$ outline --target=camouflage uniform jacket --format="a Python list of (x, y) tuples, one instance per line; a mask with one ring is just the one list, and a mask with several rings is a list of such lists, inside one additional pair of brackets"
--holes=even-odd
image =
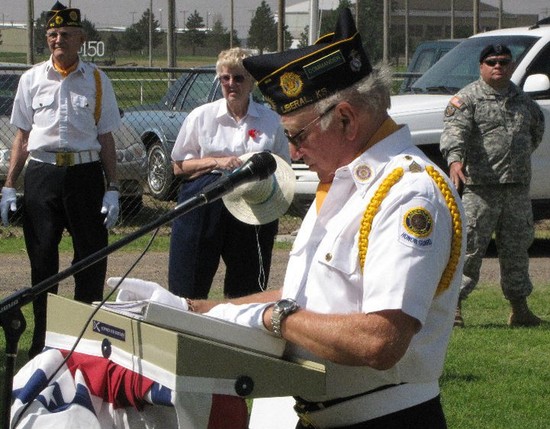
[(538, 105), (512, 82), (504, 93), (500, 93), (480, 79), (466, 86), (452, 98), (445, 112), (444, 125), (440, 146), (442, 153), (449, 165), (453, 162), (460, 161), (465, 165), (468, 185), (484, 185), (506, 183), (529, 184), (531, 177), (531, 154), (541, 142), (544, 130), (544, 116)]

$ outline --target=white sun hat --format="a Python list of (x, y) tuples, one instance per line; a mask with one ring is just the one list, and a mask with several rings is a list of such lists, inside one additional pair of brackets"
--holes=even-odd
[[(222, 197), (224, 203), (229, 212), (239, 220), (247, 224), (256, 225), (261, 225), (274, 221), (286, 213), (294, 197), (295, 185), (295, 174), (290, 165), (278, 155), (272, 153), (271, 155), (275, 158), (276, 164), (276, 171), (266, 179), (241, 185), (237, 187), (230, 193)], [(255, 153), (247, 153), (239, 157), (244, 163)]]

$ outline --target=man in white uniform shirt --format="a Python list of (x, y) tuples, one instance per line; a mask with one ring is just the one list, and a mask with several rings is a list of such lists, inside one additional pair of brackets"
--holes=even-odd
[[(188, 300), (192, 310), (268, 331), (287, 340), (287, 355), (321, 362), (326, 368), (326, 390), (323, 395), (295, 398), (295, 410), (299, 419), (296, 428), (409, 429), (445, 429), (447, 425), (440, 399), (439, 381), (452, 328), (464, 257), (464, 233), (463, 210), (458, 195), (447, 177), (413, 144), (408, 127), (396, 124), (388, 115), (392, 72), (386, 65), (372, 68), (348, 8), (341, 13), (335, 31), (307, 48), (247, 58), (243, 64), (257, 81), (260, 89), (281, 117), (294, 159), (301, 158), (319, 177), (320, 183), (316, 199), (304, 220), (293, 246), (283, 288), (227, 301)], [(271, 414), (257, 415), (254, 428), (286, 428), (291, 406), (276, 408)]]
[[(112, 86), (106, 75), (94, 66), (79, 60), (78, 51), (86, 39), (81, 22), (79, 9), (67, 8), (58, 1), (48, 13), (46, 38), (51, 54), (50, 59), (33, 67), (22, 75), (14, 101), (11, 122), (18, 128), (12, 148), (9, 171), (2, 191), (1, 210), (3, 223), (8, 225), (8, 211), (16, 209), (16, 195), (15, 184), (28, 158), (25, 174), (23, 211), (23, 226), (26, 244), (31, 266), (31, 279), (34, 286), (55, 274), (59, 271), (58, 245), (65, 227), (72, 236), (75, 263), (108, 245), (108, 229), (116, 223), (119, 210), (119, 193), (116, 174), (116, 151), (112, 134), (120, 125), (120, 115)], [(88, 303), (102, 299), (107, 263), (104, 259), (75, 274), (75, 300)], [(33, 357), (43, 349), (45, 337), (47, 296), (44, 292), (33, 303), (35, 326), (29, 357)]]

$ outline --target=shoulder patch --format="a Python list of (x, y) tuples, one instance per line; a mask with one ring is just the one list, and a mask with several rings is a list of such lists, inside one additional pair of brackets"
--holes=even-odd
[(450, 105), (454, 106), (454, 107), (459, 109), (462, 110), (464, 103), (459, 97), (455, 96), (450, 100)]
[(403, 220), (403, 225), (406, 231), (411, 235), (420, 238), (428, 237), (431, 233), (433, 228), (433, 219), (431, 214), (426, 208), (422, 207), (416, 207), (408, 210), (405, 214)]
[(464, 102), (458, 97), (454, 96), (449, 102), (445, 110), (445, 116), (448, 117), (453, 116), (456, 112), (457, 109), (462, 110), (465, 106)]

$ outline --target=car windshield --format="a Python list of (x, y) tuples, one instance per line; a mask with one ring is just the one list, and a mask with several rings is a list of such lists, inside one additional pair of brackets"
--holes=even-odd
[(454, 94), (468, 84), (479, 78), (479, 57), (480, 53), (484, 47), (490, 44), (506, 44), (512, 52), (513, 58), (518, 63), (528, 50), (534, 45), (538, 38), (530, 36), (492, 36), (490, 37), (482, 37), (467, 39), (450, 51), (443, 57), (421, 77), (415, 82), (411, 89), (415, 93), (429, 93)]

